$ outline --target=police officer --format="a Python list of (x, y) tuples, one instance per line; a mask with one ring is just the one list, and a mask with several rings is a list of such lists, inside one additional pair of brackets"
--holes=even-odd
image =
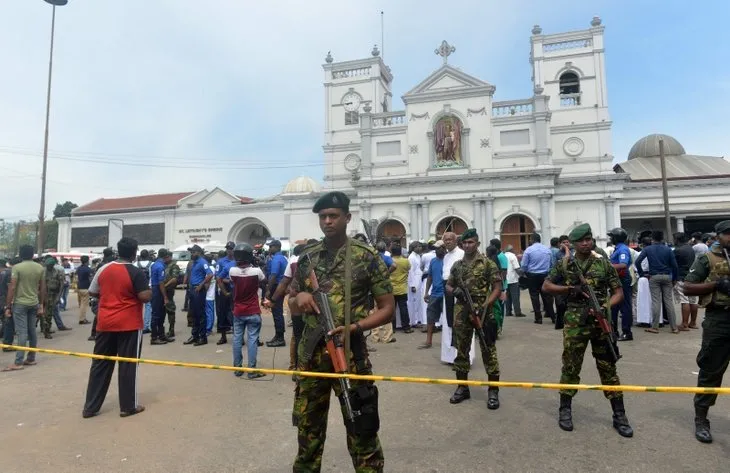
[(617, 272), (621, 283), (624, 297), (622, 302), (611, 309), (612, 322), (614, 331), (618, 332), (618, 313), (621, 312), (621, 323), (622, 333), (618, 339), (620, 341), (629, 341), (633, 340), (631, 328), (633, 323), (632, 294), (630, 266), (631, 262), (631, 253), (628, 247), (625, 243), (628, 236), (627, 232), (623, 229), (617, 227), (608, 232), (608, 237), (615, 248), (610, 258), (610, 262)]
[[(303, 314), (304, 328), (299, 346), (300, 369), (322, 372), (332, 372), (333, 366), (322, 337), (305, 359), (304, 353), (310, 339), (317, 331), (319, 309), (312, 295), (310, 271), (315, 271), (321, 290), (325, 292), (337, 327), (335, 333), (345, 333), (345, 307), (351, 307), (349, 328), (351, 352), (349, 371), (361, 374), (370, 374), (372, 370), (367, 351), (363, 332), (391, 322), (395, 304), (387, 268), (375, 250), (361, 242), (347, 238), (347, 226), (351, 219), (348, 197), (341, 192), (331, 192), (322, 196), (314, 205), (313, 212), (317, 213), (324, 240), (306, 247), (300, 256), (291, 289), (298, 294), (290, 304), (294, 313)], [(331, 394), (332, 389), (339, 395), (339, 385), (336, 379), (307, 378), (300, 379), (294, 409), (294, 416), (297, 421), (299, 447), (293, 468), (294, 472), (320, 472)], [(377, 388), (372, 382), (352, 381), (352, 386), (361, 401), (362, 422), (368, 425), (368, 429), (347, 427), (347, 444), (356, 472), (382, 472), (384, 463), (383, 451), (378, 438)], [(377, 309), (368, 314), (368, 295), (375, 297)], [(348, 272), (352, 275), (349, 281), (344, 277)], [(348, 286), (351, 300), (347, 300)]]
[(206, 319), (205, 309), (207, 286), (213, 277), (213, 273), (206, 260), (203, 256), (204, 250), (197, 244), (190, 248), (192, 269), (191, 268), (188, 289), (190, 293), (190, 301), (189, 303), (192, 314), (193, 324), (191, 336), (184, 344), (189, 345), (199, 346), (207, 344)]
[[(706, 307), (702, 338), (702, 345), (697, 357), (697, 363), (699, 367), (698, 387), (721, 387), (722, 379), (730, 360), (730, 219), (716, 223), (717, 243), (710, 247), (710, 251), (697, 257), (685, 279), (684, 292), (686, 296), (701, 296), (699, 304)], [(710, 423), (707, 417), (709, 408), (716, 403), (717, 394), (696, 394), (694, 398), (695, 412), (695, 435), (697, 440), (704, 443), (712, 443)]]
[(169, 330), (166, 336), (169, 341), (174, 341), (175, 337), (176, 307), (174, 299), (176, 287), (181, 273), (181, 271), (176, 261), (172, 259), (172, 254), (169, 250), (161, 249), (158, 253), (162, 259), (165, 265), (164, 274), (164, 296), (165, 310), (169, 324)]
[[(482, 337), (478, 337), (482, 359), (490, 381), (499, 381), (500, 373), (495, 342), (497, 337), (497, 327), (492, 306), (499, 298), (502, 288), (502, 279), (500, 270), (492, 260), (479, 252), (479, 236), (474, 228), (467, 229), (461, 236), (464, 258), (454, 263), (446, 285), (446, 292), (455, 296), (456, 302), (454, 309), (453, 334), (456, 343), (457, 355), (454, 361), (454, 368), (457, 380), (467, 380), (470, 367), (469, 354), (474, 336), (474, 332), (477, 328), (472, 321), (466, 305), (466, 291), (468, 291), (478, 315), (485, 315), (483, 323), (486, 346), (482, 341)], [(468, 385), (459, 385), (450, 400), (453, 405), (471, 398)], [(498, 388), (489, 386), (487, 408), (493, 410), (499, 408)]]
[[(569, 233), (569, 238), (575, 249), (574, 257), (565, 256), (553, 267), (543, 285), (543, 290), (552, 294), (568, 296), (563, 331), (562, 373), (559, 383), (566, 384), (579, 384), (584, 355), (590, 341), (601, 383), (605, 385), (619, 385), (620, 381), (616, 369), (616, 364), (610, 356), (609, 335), (603, 333), (596, 317), (592, 315), (584, 316), (589, 308), (589, 297), (581, 286), (580, 271), (588, 284), (594, 291), (599, 302), (604, 306), (611, 290), (609, 305), (614, 306), (620, 304), (623, 297), (621, 282), (615, 269), (606, 258), (596, 256), (592, 251), (594, 244), (591, 228), (588, 224), (581, 224)], [(625, 414), (622, 391), (604, 391), (605, 397), (610, 400), (613, 412), (613, 426), (622, 437), (633, 437), (633, 431)], [(566, 431), (573, 431), (572, 412), (572, 397), (576, 394), (576, 390), (560, 390), (559, 427)]]
[(165, 264), (163, 259), (166, 255), (166, 250), (162, 249), (160, 255), (150, 267), (150, 285), (152, 290), (151, 309), (151, 345), (164, 345), (169, 341), (164, 331), (165, 301), (167, 295), (164, 289), (165, 271)]
[(216, 279), (217, 288), (216, 295), (217, 321), (217, 328), (220, 338), (217, 343), (218, 345), (227, 344), (227, 332), (231, 330), (232, 326), (232, 288), (230, 283), (224, 281), (228, 279), (230, 269), (237, 265), (233, 254), (236, 244), (232, 241), (228, 241), (225, 247), (225, 255), (217, 260)]

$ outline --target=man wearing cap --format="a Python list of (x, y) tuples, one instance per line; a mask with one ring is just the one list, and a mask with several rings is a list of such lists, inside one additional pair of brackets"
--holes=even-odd
[[(331, 192), (322, 196), (314, 205), (313, 212), (318, 214), (320, 227), (324, 234), (324, 240), (306, 247), (300, 256), (291, 288), (296, 297), (289, 299), (293, 313), (302, 314), (304, 325), (299, 351), (299, 368), (307, 371), (333, 372), (333, 364), (327, 353), (323, 337), (316, 333), (320, 322), (317, 315), (320, 311), (313, 297), (311, 271), (315, 273), (320, 289), (326, 294), (336, 327), (333, 332), (350, 338), (349, 371), (361, 374), (371, 374), (372, 370), (363, 333), (374, 328), (391, 322), (394, 311), (394, 300), (388, 271), (382, 259), (373, 248), (347, 237), (347, 226), (350, 221), (349, 200), (343, 192)], [(332, 389), (340, 395), (339, 383), (335, 379), (305, 377), (299, 381), (299, 389), (295, 399), (293, 416), (297, 424), (299, 448), (293, 467), (293, 472), (318, 472), (321, 468)], [(357, 397), (360, 412), (357, 430), (347, 425), (347, 445), (356, 472), (383, 472), (384, 457), (377, 433), (379, 424), (377, 387), (370, 381), (352, 380), (352, 395)], [(313, 336), (321, 339), (305, 357), (305, 348), (314, 344), (306, 342)], [(371, 295), (376, 300), (376, 309), (369, 313), (368, 300)], [(346, 280), (348, 272), (352, 278)]]
[(150, 286), (152, 291), (151, 306), (151, 322), (150, 326), (151, 334), (151, 345), (163, 345), (169, 342), (173, 342), (175, 339), (169, 339), (165, 333), (164, 328), (165, 306), (167, 298), (167, 292), (165, 286), (165, 264), (164, 260), (168, 255), (166, 249), (161, 249), (156, 260), (150, 267)]
[[(730, 219), (718, 223), (715, 227), (717, 238), (717, 244), (711, 246), (709, 252), (698, 255), (684, 281), (684, 293), (688, 296), (700, 296), (700, 305), (706, 307), (701, 348), (697, 358), (699, 369), (697, 387), (721, 387), (723, 376), (730, 361)], [(712, 438), (708, 417), (708, 409), (716, 403), (717, 394), (696, 394), (694, 398), (695, 414), (695, 435), (697, 440), (704, 443), (712, 443)]]
[(227, 343), (226, 333), (232, 329), (232, 287), (229, 278), (230, 269), (237, 265), (233, 253), (235, 246), (235, 242), (230, 241), (225, 245), (226, 254), (223, 258), (219, 258), (217, 262), (216, 278), (217, 288), (216, 298), (217, 318), (217, 328), (220, 338), (216, 344), (220, 345)]
[(271, 307), (275, 328), (275, 334), (273, 338), (265, 343), (269, 347), (285, 347), (285, 342), (284, 336), (285, 332), (285, 323), (283, 309), (283, 297), (272, 302), (271, 300), (278, 285), (283, 278), (288, 264), (288, 260), (281, 252), (281, 242), (278, 240), (274, 240), (269, 243), (269, 252), (271, 257), (267, 263), (267, 267), (268, 283), (264, 292), (265, 298), (264, 304)]
[(192, 267), (189, 280), (190, 300), (189, 304), (192, 313), (193, 323), (191, 337), (183, 344), (190, 345), (199, 346), (207, 344), (206, 319), (205, 311), (206, 295), (206, 285), (210, 282), (213, 277), (213, 273), (206, 260), (203, 256), (204, 250), (196, 244), (190, 250)]
[[(456, 341), (457, 355), (454, 361), (454, 368), (457, 380), (467, 380), (470, 367), (470, 351), (476, 328), (466, 305), (466, 291), (470, 295), (474, 305), (473, 308), (482, 319), (484, 337), (478, 337), (483, 362), (490, 381), (499, 381), (500, 373), (495, 342), (497, 337), (497, 326), (491, 306), (497, 302), (502, 290), (502, 278), (500, 270), (492, 260), (479, 252), (479, 238), (477, 232), (473, 227), (462, 233), (461, 240), (464, 252), (464, 258), (454, 263), (446, 284), (446, 292), (452, 294), (457, 301), (454, 308), (453, 333)], [(454, 405), (470, 398), (469, 386), (459, 385), (449, 401)], [(493, 410), (499, 408), (498, 388), (489, 386), (487, 408)], [(481, 341), (486, 338), (486, 344)]]
[[(595, 315), (589, 314), (583, 326), (580, 319), (589, 309), (589, 296), (581, 284), (581, 274), (593, 290), (599, 302), (605, 307), (604, 316), (610, 324), (611, 317), (607, 307), (619, 305), (623, 298), (622, 286), (616, 270), (607, 258), (597, 257), (592, 253), (593, 241), (591, 227), (587, 224), (581, 224), (569, 233), (569, 238), (575, 249), (575, 257), (563, 257), (551, 270), (542, 287), (543, 291), (556, 295), (567, 295), (567, 306), (564, 318), (561, 384), (580, 384), (580, 374), (587, 345), (590, 342), (602, 385), (620, 385), (615, 362), (611, 358), (608, 344), (612, 343), (608, 334), (604, 334)], [(613, 426), (622, 437), (633, 437), (633, 431), (626, 418), (622, 391), (604, 391), (605, 397), (610, 400), (613, 412)], [(577, 390), (560, 390), (559, 427), (566, 431), (573, 431), (572, 412), (572, 399)]]

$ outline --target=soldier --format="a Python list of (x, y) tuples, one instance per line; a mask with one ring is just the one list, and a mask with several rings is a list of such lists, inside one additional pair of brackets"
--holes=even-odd
[[(721, 387), (722, 379), (730, 361), (730, 287), (730, 219), (716, 223), (715, 229), (718, 244), (713, 245), (707, 253), (700, 254), (695, 260), (685, 279), (684, 294), (688, 296), (701, 296), (700, 305), (706, 307), (702, 338), (702, 345), (697, 357), (697, 363), (699, 367), (698, 387)], [(695, 412), (695, 435), (698, 441), (711, 444), (712, 440), (709, 421), (707, 417), (709, 407), (715, 405), (717, 394), (696, 394), (694, 398)]]
[[(465, 231), (461, 236), (461, 241), (464, 252), (464, 258), (454, 263), (446, 285), (446, 291), (457, 299), (454, 310), (453, 332), (456, 343), (457, 353), (453, 366), (458, 380), (467, 380), (470, 367), (469, 353), (476, 328), (466, 306), (465, 290), (467, 289), (480, 318), (484, 313), (483, 321), (485, 345), (482, 341), (482, 337), (478, 337), (483, 361), (489, 381), (499, 381), (500, 373), (496, 347), (497, 327), (492, 306), (499, 297), (502, 289), (502, 279), (500, 270), (494, 262), (478, 251), (479, 239), (476, 230), (472, 228)], [(453, 405), (471, 398), (468, 385), (459, 385), (450, 400)], [(499, 409), (498, 388), (489, 386), (487, 406), (490, 410)]]
[(165, 264), (164, 277), (165, 297), (165, 311), (167, 315), (169, 324), (169, 330), (167, 334), (168, 339), (174, 339), (175, 335), (176, 307), (174, 299), (176, 287), (181, 273), (181, 271), (175, 260), (173, 260), (171, 252), (165, 249), (161, 249), (158, 253)]
[[(56, 267), (57, 261), (54, 257), (50, 257), (45, 260), (46, 303), (48, 310), (44, 311), (40, 321), (41, 329), (46, 339), (52, 339), (51, 331), (52, 325), (52, 320), (54, 313), (58, 306), (64, 285), (65, 276), (63, 272)], [(63, 324), (58, 330), (62, 330)]]
[[(611, 290), (609, 305), (614, 306), (620, 304), (623, 298), (621, 282), (615, 269), (607, 258), (597, 256), (592, 250), (594, 245), (591, 229), (588, 224), (582, 224), (569, 233), (569, 238), (575, 249), (575, 258), (570, 257), (568, 247), (563, 248), (565, 255), (551, 270), (543, 285), (543, 290), (553, 294), (567, 296), (567, 306), (564, 318), (561, 384), (578, 384), (585, 351), (590, 340), (601, 383), (605, 385), (620, 385), (615, 362), (610, 358), (609, 335), (602, 332), (597, 320), (592, 314), (585, 318), (585, 325), (581, 325), (581, 317), (589, 308), (589, 296), (581, 286), (580, 275), (576, 272), (581, 270), (586, 281), (593, 289), (599, 302), (605, 306), (609, 290)], [(613, 426), (622, 437), (633, 437), (633, 431), (628, 422), (625, 412), (622, 391), (604, 391), (605, 397), (610, 400), (613, 411)], [(573, 431), (571, 403), (576, 390), (560, 390), (559, 427), (566, 431)], [(604, 309), (604, 315), (610, 322), (610, 313)]]
[[(297, 270), (292, 282), (292, 291), (297, 294), (290, 306), (294, 313), (302, 314), (304, 327), (299, 348), (299, 369), (320, 372), (333, 372), (333, 365), (322, 338), (305, 354), (309, 339), (317, 330), (319, 309), (312, 295), (310, 271), (314, 270), (321, 290), (326, 293), (337, 327), (332, 333), (350, 333), (351, 352), (349, 371), (361, 374), (372, 374), (363, 332), (391, 322), (395, 304), (387, 269), (382, 259), (374, 249), (356, 240), (348, 239), (346, 231), (351, 218), (348, 197), (340, 192), (330, 192), (321, 197), (314, 205), (313, 212), (318, 213), (320, 226), (325, 239), (305, 248), (299, 258)], [(300, 380), (294, 406), (294, 417), (297, 422), (299, 448), (293, 467), (294, 472), (320, 472), (325, 439), (331, 390), (340, 395), (337, 379), (320, 379), (307, 377)], [(361, 402), (362, 421), (371, 427), (366, 434), (347, 427), (347, 444), (356, 472), (363, 473), (383, 472), (384, 456), (377, 434), (378, 417), (377, 410), (377, 388), (372, 382), (352, 381), (353, 392), (358, 392)], [(377, 308), (368, 315), (368, 297), (374, 296)], [(349, 303), (351, 323), (345, 332), (345, 308)], [(351, 281), (344, 280), (348, 271), (352, 277)], [(348, 284), (350, 301), (346, 300)]]

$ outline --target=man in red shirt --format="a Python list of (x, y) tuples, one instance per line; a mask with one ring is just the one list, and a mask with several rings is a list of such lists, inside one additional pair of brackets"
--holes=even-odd
[[(152, 295), (147, 278), (143, 270), (134, 265), (138, 247), (137, 241), (124, 236), (117, 244), (118, 259), (103, 266), (96, 273), (89, 289), (89, 295), (99, 298), (94, 353), (101, 355), (139, 358), (141, 353), (144, 303), (151, 300)], [(106, 395), (113, 374), (115, 361), (94, 359), (91, 366), (85, 404), (82, 415), (85, 419), (98, 415)], [(120, 417), (126, 417), (144, 411), (144, 406), (138, 405), (136, 391), (138, 364), (134, 363), (120, 362), (118, 375), (119, 387)]]

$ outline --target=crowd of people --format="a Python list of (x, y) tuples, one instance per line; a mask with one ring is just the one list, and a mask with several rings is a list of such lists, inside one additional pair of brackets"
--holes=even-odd
[[(39, 318), (43, 336), (52, 338), (51, 321), (55, 318), (58, 330), (68, 330), (57, 313), (64, 310), (70, 284), (75, 276), (79, 305), (79, 324), (91, 323), (95, 354), (140, 357), (143, 335), (149, 332), (152, 346), (175, 342), (175, 287), (183, 284), (190, 336), (183, 344), (205, 346), (215, 326), (221, 346), (231, 332), (233, 366), (243, 367), (245, 345), (249, 380), (264, 376), (256, 370), (263, 309), (270, 309), (274, 320), (274, 335), (265, 345), (275, 348), (286, 346), (285, 299), (290, 310), (290, 367), (310, 371), (334, 370), (330, 341), (344, 336), (349, 370), (362, 375), (372, 373), (368, 353), (377, 349), (366, 343), (396, 343), (394, 333), (411, 334), (420, 329), (426, 336), (419, 349), (432, 349), (435, 332), (441, 332), (441, 360), (453, 367), (457, 380), (466, 381), (478, 348), (489, 380), (500, 381), (497, 344), (507, 317), (525, 317), (520, 304), (520, 290), (528, 290), (536, 325), (547, 319), (563, 333), (561, 384), (579, 384), (584, 355), (589, 343), (602, 384), (621, 385), (615, 364), (621, 356), (617, 342), (633, 341), (632, 328), (638, 325), (656, 335), (666, 322), (674, 335), (697, 328), (698, 307), (705, 307), (703, 342), (698, 358), (698, 386), (719, 387), (730, 358), (730, 221), (718, 222), (713, 235), (673, 235), (675, 246), (667, 245), (661, 230), (642, 235), (639, 250), (628, 245), (628, 233), (619, 227), (608, 232), (609, 247), (598, 248), (591, 228), (586, 223), (544, 245), (536, 232), (521, 253), (493, 238), (483, 246), (475, 228), (458, 235), (448, 231), (437, 240), (410, 243), (406, 252), (399, 239), (375, 239), (362, 233), (348, 239), (349, 200), (343, 193), (331, 192), (319, 199), (313, 208), (325, 237), (296, 246), (290, 255), (283, 255), (279, 241), (271, 241), (265, 255), (246, 243), (229, 242), (221, 254), (208, 254), (197, 244), (189, 248), (192, 258), (184, 275), (168, 250), (138, 252), (137, 241), (125, 237), (90, 265), (85, 257), (77, 269), (52, 257), (35, 258), (31, 246), (20, 247), (19, 257), (1, 264), (0, 299), (3, 303), (3, 343), (37, 347), (36, 323)], [(292, 420), (299, 430), (299, 448), (294, 471), (317, 471), (321, 461), (331, 389), (348, 405), (357, 404), (359, 417), (347, 420), (348, 444), (355, 466), (366, 465), (382, 472), (383, 455), (378, 438), (377, 389), (372, 382), (353, 381), (351, 392), (343, 393), (333, 379), (295, 378), (296, 386)], [(95, 359), (91, 365), (83, 418), (98, 416), (115, 367), (113, 361)], [(127, 417), (145, 410), (136, 402), (137, 372), (135, 364), (119, 363), (120, 416)], [(700, 442), (712, 442), (707, 414), (717, 395), (695, 395), (695, 435)], [(622, 437), (633, 436), (620, 391), (605, 391), (613, 412), (613, 426)], [(576, 390), (561, 389), (557, 423), (562, 430), (573, 431), (572, 402)], [(312, 294), (324, 293), (336, 327), (323, 330), (321, 310)], [(36, 364), (35, 353), (20, 351), (6, 371), (15, 371)], [(449, 401), (456, 405), (471, 398), (468, 384), (459, 384)], [(487, 409), (500, 408), (499, 387), (488, 387)], [(681, 321), (675, 320), (674, 302), (681, 306)], [(86, 319), (87, 305), (94, 315), (93, 323)]]

